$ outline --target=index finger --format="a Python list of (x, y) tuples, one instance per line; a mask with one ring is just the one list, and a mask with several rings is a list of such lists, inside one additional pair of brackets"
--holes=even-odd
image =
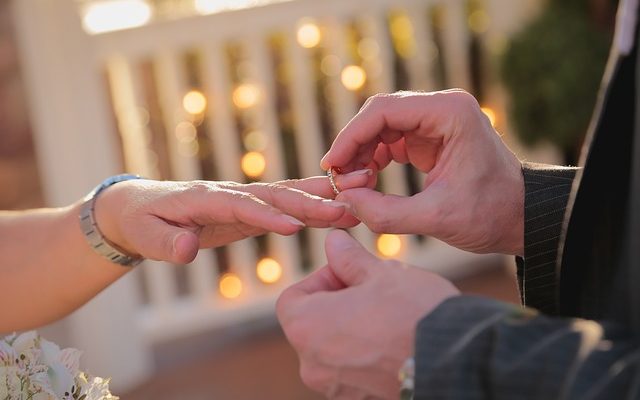
[(276, 305), (278, 315), (282, 317), (286, 315), (286, 311), (293, 304), (305, 297), (320, 292), (337, 291), (345, 288), (344, 284), (337, 278), (332, 270), (327, 266), (325, 266), (315, 271), (305, 278), (291, 286), (282, 293), (279, 298)]
[[(441, 133), (445, 131), (432, 128), (444, 125), (438, 123), (437, 118), (451, 118), (451, 113), (446, 113), (448, 99), (454, 100), (452, 94), (465, 93), (458, 89), (445, 91), (428, 93), (399, 92), (392, 94), (382, 94), (373, 96), (348, 124), (338, 134), (331, 147), (321, 161), (321, 167), (326, 170), (331, 167), (344, 167), (363, 154), (373, 158), (373, 151), (367, 150), (381, 142), (389, 144), (401, 139), (404, 133), (423, 129), (426, 134), (434, 130)], [(359, 159), (360, 163), (370, 161)]]

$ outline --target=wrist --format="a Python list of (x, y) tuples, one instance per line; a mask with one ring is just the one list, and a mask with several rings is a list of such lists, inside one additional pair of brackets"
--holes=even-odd
[(95, 200), (94, 213), (95, 219), (104, 238), (127, 254), (135, 258), (141, 258), (141, 255), (136, 251), (135, 247), (128, 242), (122, 228), (123, 225), (121, 219), (122, 217), (123, 205), (127, 204), (127, 194), (131, 189), (131, 182), (123, 182), (104, 189)]
[[(87, 242), (93, 249), (97, 253), (114, 263), (124, 266), (134, 266), (140, 263), (142, 259), (137, 252), (131, 250), (131, 246), (127, 246), (123, 235), (117, 233), (122, 230), (117, 229), (120, 225), (116, 216), (120, 214), (115, 208), (106, 208), (114, 211), (105, 213), (104, 203), (100, 213), (100, 220), (103, 226), (101, 227), (96, 215), (97, 199), (109, 188), (115, 184), (134, 179), (141, 179), (136, 175), (123, 174), (107, 178), (85, 197), (80, 207), (79, 220), (80, 228)], [(125, 198), (125, 201), (119, 202), (120, 206), (128, 204)], [(110, 239), (105, 236), (105, 230), (111, 237)]]

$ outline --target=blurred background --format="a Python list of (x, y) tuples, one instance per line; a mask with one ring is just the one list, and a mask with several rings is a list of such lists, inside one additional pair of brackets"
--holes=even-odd
[[(498, 131), (520, 158), (540, 162), (575, 164), (588, 125), (613, 32), (617, 1), (605, 0), (13, 0), (0, 1), (0, 210), (66, 205), (80, 198), (107, 176), (125, 171), (156, 179), (266, 181), (322, 174), (318, 163), (335, 135), (371, 94), (401, 90), (435, 90), (459, 86), (474, 94)], [(282, 289), (324, 263), (322, 230), (307, 230), (291, 238), (270, 235), (203, 252), (188, 267), (148, 261), (68, 318), (40, 331), (52, 341), (84, 350), (83, 364), (96, 375), (113, 377), (112, 388), (124, 399), (320, 399), (305, 389), (297, 376), (297, 359), (280, 332), (274, 314), (275, 300)], [(351, 232), (372, 251), (383, 257), (399, 258), (448, 276), (464, 291), (517, 302), (513, 257), (463, 253), (431, 238), (375, 234), (359, 226)], [(406, 166), (392, 166), (381, 175), (381, 191), (410, 195), (419, 190), (424, 177)]]

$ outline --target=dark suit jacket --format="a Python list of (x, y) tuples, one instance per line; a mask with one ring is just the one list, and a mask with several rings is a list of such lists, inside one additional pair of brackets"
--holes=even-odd
[(607, 70), (599, 102), (582, 157), (583, 169), (563, 168), (526, 164), (522, 167), (525, 183), (525, 257), (518, 261), (518, 275), (523, 303), (541, 311), (513, 306), (484, 298), (463, 296), (446, 301), (418, 325), (416, 347), (416, 399), (640, 399), (640, 264), (640, 189), (640, 100), (636, 95), (639, 64), (636, 50), (624, 58), (613, 52)]

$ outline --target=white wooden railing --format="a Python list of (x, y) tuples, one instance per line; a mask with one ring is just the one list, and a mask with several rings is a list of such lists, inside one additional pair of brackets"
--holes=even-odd
[[(209, 139), (217, 174), (226, 180), (246, 181), (240, 167), (242, 147), (237, 126), (237, 108), (231, 99), (235, 85), (226, 52), (229, 42), (242, 47), (252, 68), (245, 78), (260, 92), (260, 99), (250, 111), (266, 138), (264, 182), (286, 178), (280, 121), (276, 104), (278, 89), (268, 39), (274, 32), (283, 35), (283, 56), (289, 68), (288, 89), (300, 176), (320, 175), (319, 160), (325, 149), (315, 72), (315, 51), (299, 46), (296, 36), (300, 22), (311, 17), (322, 29), (323, 53), (337, 56), (343, 66), (356, 63), (347, 45), (347, 28), (354, 22), (361, 36), (373, 39), (378, 45), (379, 74), (370, 73), (366, 88), (356, 92), (345, 89), (338, 76), (326, 76), (330, 124), (339, 129), (357, 112), (362, 96), (395, 90), (393, 44), (389, 35), (388, 12), (401, 12), (409, 18), (416, 50), (412, 57), (402, 58), (411, 89), (426, 90), (437, 88), (428, 51), (433, 45), (431, 20), (425, 16), (431, 7), (438, 6), (443, 10), (442, 46), (448, 86), (470, 88), (467, 17), (464, 0), (298, 0), (250, 9), (164, 21), (128, 30), (89, 36), (83, 31), (75, 2), (68, 0), (16, 0), (14, 6), (44, 188), (49, 203), (56, 207), (76, 200), (104, 177), (121, 171), (121, 154), (127, 170), (153, 178), (162, 178), (149, 139), (148, 115), (139, 110), (149, 108), (140, 63), (147, 62), (153, 66), (159, 108), (164, 129), (172, 178), (182, 180), (203, 178), (199, 158), (179, 151), (184, 144), (173, 134), (179, 123), (194, 121), (181, 105), (184, 94), (195, 88), (208, 99), (202, 134)], [(85, 361), (96, 373), (112, 376), (121, 389), (134, 385), (153, 371), (150, 346), (154, 343), (191, 335), (220, 325), (237, 323), (273, 313), (274, 300), (282, 289), (303, 276), (302, 258), (309, 257), (313, 266), (322, 266), (324, 230), (309, 230), (307, 256), (295, 237), (268, 236), (268, 253), (283, 269), (283, 277), (275, 284), (265, 284), (256, 279), (255, 269), (258, 258), (254, 239), (241, 241), (227, 247), (229, 271), (242, 281), (242, 293), (231, 300), (220, 295), (218, 285), (221, 275), (214, 251), (202, 251), (194, 263), (186, 267), (187, 293), (179, 296), (174, 265), (148, 261), (144, 267), (121, 280), (67, 320), (72, 345), (85, 349)], [(475, 257), (431, 240), (420, 242), (411, 237), (402, 237), (403, 248), (398, 257), (453, 275)], [(408, 194), (408, 177), (398, 165), (384, 170), (384, 191)], [(187, 51), (198, 55), (199, 86), (190, 83), (183, 56)], [(362, 226), (353, 232), (370, 250), (375, 250), (375, 235)], [(490, 6), (513, 4), (510, 0), (492, 0)], [(147, 289), (146, 297), (140, 290), (140, 281)]]

